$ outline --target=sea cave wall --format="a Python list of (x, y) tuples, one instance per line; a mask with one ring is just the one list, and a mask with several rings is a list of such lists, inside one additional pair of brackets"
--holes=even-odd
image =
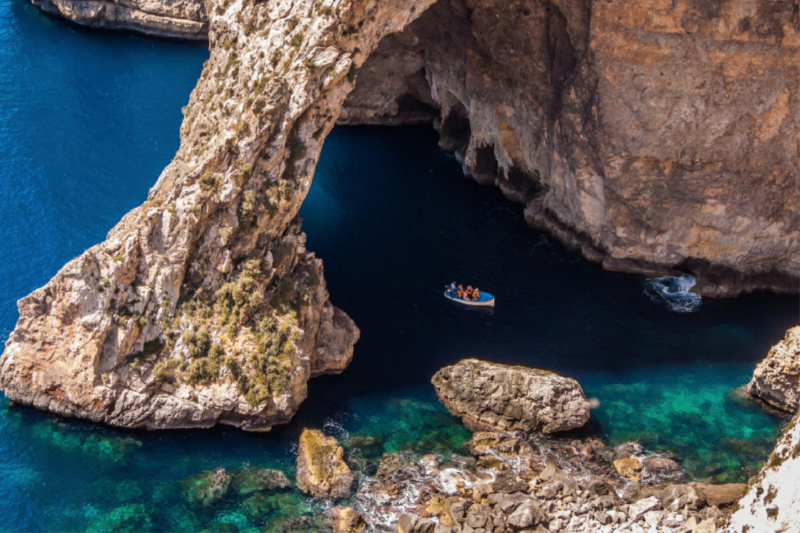
[(394, 124), (433, 121), (441, 134), (441, 147), (457, 153), (468, 176), (500, 187), (507, 196), (523, 205), (529, 224), (543, 228), (606, 268), (654, 276), (690, 272), (697, 277), (696, 291), (709, 296), (731, 296), (754, 289), (797, 293), (800, 283), (800, 257), (798, 203), (800, 57), (797, 2), (737, 0), (694, 1), (554, 0), (440, 0), (402, 33), (387, 36), (361, 69), (355, 91), (346, 99), (340, 124)]

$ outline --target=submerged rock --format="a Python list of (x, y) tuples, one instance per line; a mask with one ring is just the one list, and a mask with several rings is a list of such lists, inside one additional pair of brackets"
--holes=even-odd
[(258, 468), (245, 468), (234, 475), (233, 482), (236, 492), (242, 495), (260, 491), (271, 490), (279, 490), (288, 489), (292, 485), (289, 479), (282, 471), (278, 470)]
[(344, 450), (337, 442), (335, 438), (326, 436), (319, 430), (305, 429), (301, 435), (299, 441), (297, 461), (297, 485), (304, 492), (315, 497), (330, 498), (339, 498), (348, 495), (354, 480), (353, 474), (344, 460)]
[(590, 418), (590, 406), (578, 382), (573, 379), (563, 377), (553, 372), (521, 366), (514, 366), (473, 359), (464, 359), (456, 364), (442, 368), (431, 379), (439, 398), (452, 413), (462, 418), (465, 425), (476, 430), (499, 431), (515, 431), (552, 433), (582, 427)]
[(224, 468), (218, 468), (197, 477), (188, 480), (188, 487), (185, 493), (186, 499), (195, 506), (207, 507), (214, 504), (226, 496), (231, 485), (232, 477)]
[(788, 330), (783, 340), (771, 348), (767, 356), (759, 363), (754, 372), (753, 377), (746, 389), (748, 394), (766, 403), (771, 407), (790, 414), (797, 412), (800, 407), (800, 325)]

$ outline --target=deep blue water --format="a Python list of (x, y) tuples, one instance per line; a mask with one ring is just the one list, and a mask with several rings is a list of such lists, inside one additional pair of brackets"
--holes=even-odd
[[(525, 227), (520, 207), (509, 203), (494, 188), (484, 188), (464, 179), (455, 160), (437, 149), (435, 132), (425, 128), (336, 128), (326, 143), (309, 197), (301, 212), (311, 248), (323, 258), (333, 302), (351, 315), (363, 331), (352, 366), (340, 376), (321, 378), (310, 383), (310, 398), (291, 425), (262, 436), (231, 429), (148, 433), (117, 430), (0, 404), (0, 531), (199, 531), (258, 531), (315, 505), (296, 494), (232, 495), (206, 508), (193, 505), (188, 495), (196, 484), (189, 479), (213, 468), (274, 467), (293, 472), (292, 446), (301, 425), (323, 426), (333, 432), (367, 433), (381, 438), (380, 452), (414, 448), (421, 452), (458, 450), (469, 434), (437, 403), (428, 382), (440, 366), (468, 355), (549, 367), (580, 380), (588, 394), (600, 400), (589, 429), (615, 444), (633, 438), (654, 449), (675, 453), (693, 477), (741, 480), (767, 456), (780, 422), (730, 399), (729, 390), (746, 382), (755, 364), (798, 318), (797, 298), (755, 294), (732, 300), (704, 301), (696, 313), (675, 314), (662, 302), (649, 300), (642, 278), (604, 272), (540, 233)], [(67, 261), (101, 240), (125, 212), (139, 204), (177, 148), (181, 113), (208, 53), (204, 47), (82, 30), (48, 18), (22, 0), (1, 1), (0, 12), (0, 225), (3, 229), (0, 270), (0, 340), (5, 340), (17, 319), (15, 301), (43, 284)], [(460, 308), (442, 298), (442, 285), (453, 280), (475, 283), (499, 297), (494, 312)]]

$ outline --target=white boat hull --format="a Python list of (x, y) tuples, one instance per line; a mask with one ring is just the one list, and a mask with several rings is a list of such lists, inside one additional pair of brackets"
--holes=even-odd
[(455, 297), (445, 292), (444, 295), (446, 298), (463, 305), (481, 307), (495, 307), (495, 298), (493, 297), (487, 300), (480, 301), (476, 301), (472, 300), (470, 301)]

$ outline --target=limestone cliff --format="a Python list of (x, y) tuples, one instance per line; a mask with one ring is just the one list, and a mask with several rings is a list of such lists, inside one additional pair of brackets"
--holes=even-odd
[(205, 2), (201, 0), (32, 0), (33, 4), (46, 12), (66, 18), (76, 23), (87, 26), (115, 30), (130, 30), (161, 37), (202, 40), (206, 39), (208, 30), (208, 19)]
[(751, 481), (746, 493), (738, 503), (738, 509), (730, 518), (724, 532), (729, 533), (764, 533), (800, 531), (800, 484), (796, 483), (800, 475), (800, 427), (797, 423), (799, 415), (795, 415), (766, 464), (756, 478)]
[(770, 349), (769, 354), (757, 365), (752, 379), (746, 389), (747, 393), (774, 408), (789, 414), (795, 414), (800, 407), (800, 326), (788, 330), (784, 339)]
[(305, 248), (297, 212), (308, 191), (323, 140), (336, 121), (342, 101), (353, 86), (356, 70), (386, 34), (401, 30), (427, 6), (418, 0), (337, 0), (321, 3), (310, 0), (226, 1), (209, 3), (211, 55), (187, 106), (178, 153), (158, 179), (145, 204), (127, 214), (104, 241), (70, 262), (47, 285), (19, 302), (20, 317), (0, 360), (0, 386), (11, 400), (58, 413), (132, 428), (203, 427), (223, 423), (261, 431), (288, 420), (306, 396), (306, 380), (322, 373), (339, 372), (348, 364), (359, 332), (350, 319), (329, 303), (320, 261)]
[(696, 292), (717, 297), (758, 289), (797, 292), (800, 285), (800, 219), (798, 215), (800, 63), (797, 1), (783, 0), (658, 1), (652, 0), (441, 0), (403, 32), (386, 38), (362, 68), (356, 89), (347, 99), (339, 121), (349, 124), (414, 122), (434, 118), (442, 136), (441, 147), (458, 153), (466, 174), (483, 183), (495, 183), (511, 198), (523, 204), (528, 223), (546, 229), (608, 269), (658, 275), (689, 271), (697, 276)]

